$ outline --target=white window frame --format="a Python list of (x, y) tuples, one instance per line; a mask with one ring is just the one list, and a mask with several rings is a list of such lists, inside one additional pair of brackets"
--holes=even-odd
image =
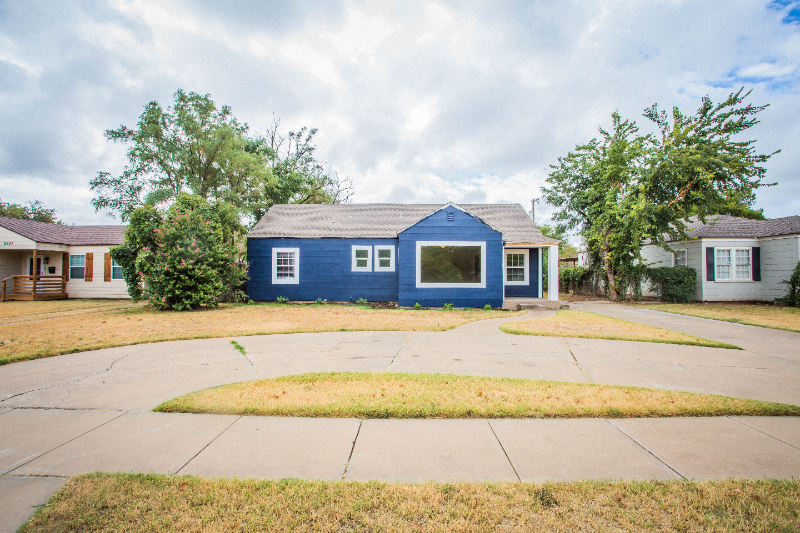
[[(482, 289), (486, 288), (486, 279), (487, 275), (486, 268), (486, 241), (416, 241), (416, 288), (450, 288), (473, 289)], [(481, 283), (421, 283), (421, 248), (424, 246), (480, 246), (481, 250)]]
[[(69, 273), (68, 280), (77, 279), (85, 280), (86, 278), (85, 274), (86, 274), (86, 254), (69, 254)], [(72, 277), (72, 268), (83, 268), (83, 277)], [(80, 266), (76, 265), (73, 266), (71, 258), (74, 257), (83, 257), (83, 265)]]
[[(124, 278), (122, 271), (122, 266), (117, 263), (112, 257), (111, 259), (111, 280), (123, 280)], [(118, 269), (119, 274), (119, 278), (114, 276), (115, 269)]]
[[(530, 258), (528, 249), (505, 249), (503, 259), (503, 275), (504, 285), (529, 285), (530, 283), (529, 276), (530, 266), (529, 262)], [(524, 276), (524, 280), (520, 281), (507, 281), (508, 277), (508, 267), (507, 262), (509, 254), (516, 255), (524, 255), (524, 261), (523, 270)], [(513, 268), (520, 268), (518, 267), (510, 267)]]
[[(300, 256), (300, 248), (272, 248), (272, 284), (299, 284)], [(287, 278), (277, 278), (277, 253), (294, 253), (294, 276)]]
[[(673, 255), (673, 267), (678, 266), (688, 266), (688, 251), (685, 249), (677, 249)], [(677, 257), (679, 253), (683, 253), (684, 254), (684, 258), (685, 264), (683, 265), (678, 265), (677, 262)]]
[[(395, 272), (395, 245), (374, 245), (374, 272)], [(388, 249), (391, 253), (390, 262), (390, 267), (380, 267), (379, 262), (381, 258), (379, 258), (379, 251)]]
[[(372, 251), (372, 246), (366, 245), (352, 245), (351, 250), (351, 271), (356, 272), (372, 272), (372, 260), (373, 256)], [(357, 267), (356, 251), (367, 251), (366, 266), (364, 267)], [(364, 258), (359, 258), (360, 260), (364, 260)]]
[[(714, 252), (714, 281), (723, 283), (740, 282), (752, 282), (753, 270), (752, 247), (715, 247)], [(722, 250), (729, 250), (731, 254), (731, 278), (720, 278), (717, 268), (718, 264), (718, 253)], [(737, 256), (736, 251), (747, 250), (750, 261), (749, 262), (749, 278), (736, 278), (737, 266)]]

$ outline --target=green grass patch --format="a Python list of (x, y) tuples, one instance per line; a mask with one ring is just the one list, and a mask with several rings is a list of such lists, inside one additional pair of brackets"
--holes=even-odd
[(155, 411), (245, 415), (350, 418), (578, 418), (601, 417), (605, 418), (750, 415), (767, 416), (800, 416), (800, 406), (721, 396), (646, 388), (580, 383), (438, 374), (372, 373), (346, 372), (302, 374), (230, 384), (189, 393), (156, 406)]
[(335, 532), (349, 531), (478, 533), (489, 531), (528, 532), (573, 531), (681, 531), (784, 532), (797, 531), (800, 502), (800, 481), (730, 480), (715, 482), (663, 481), (629, 482), (588, 481), (565, 483), (452, 483), (400, 484), (375, 482), (215, 479), (180, 476), (97, 473), (73, 476), (23, 528), (20, 532), (206, 531)]
[(688, 345), (732, 349), (742, 349), (737, 346), (638, 323), (580, 310), (563, 310), (550, 317), (502, 323), (500, 329), (506, 333), (539, 336), (600, 339)]

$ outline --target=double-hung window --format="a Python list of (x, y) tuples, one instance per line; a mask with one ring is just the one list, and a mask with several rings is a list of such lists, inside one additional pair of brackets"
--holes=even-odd
[(751, 248), (715, 248), (715, 281), (748, 281), (752, 280), (752, 273)]
[(376, 245), (374, 248), (375, 259), (374, 264), (374, 271), (379, 272), (393, 272), (395, 269), (395, 247), (392, 245)]
[(351, 270), (355, 272), (372, 272), (372, 246), (354, 245), (351, 248)]
[(122, 268), (112, 257), (111, 262), (111, 279), (123, 279)]
[(70, 254), (69, 259), (69, 279), (85, 279), (85, 255), (80, 255)]
[(272, 248), (272, 284), (299, 284), (299, 248)]
[(528, 275), (528, 269), (529, 251), (526, 249), (508, 249), (505, 254), (505, 285), (525, 285), (529, 284)]
[(683, 266), (687, 266), (687, 250), (677, 250), (674, 254), (674, 265), (672, 265), (676, 267)]

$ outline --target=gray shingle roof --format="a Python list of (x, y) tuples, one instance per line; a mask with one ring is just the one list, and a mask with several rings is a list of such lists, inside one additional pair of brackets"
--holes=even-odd
[(691, 217), (687, 219), (688, 234), (692, 237), (699, 238), (756, 238), (787, 235), (800, 234), (800, 216), (793, 216), (767, 220), (755, 220), (725, 215), (713, 215), (708, 217), (706, 223), (699, 221), (697, 217)]
[[(449, 204), (280, 204), (272, 206), (248, 234), (248, 238), (394, 238), (404, 230)], [(555, 244), (559, 241), (543, 236), (539, 229), (520, 204), (452, 204), (502, 233), (504, 242), (517, 243)]]
[(0, 217), (0, 226), (37, 242), (72, 245), (115, 245), (123, 243), (124, 231), (128, 227), (123, 225), (105, 226), (70, 226), (5, 217)]

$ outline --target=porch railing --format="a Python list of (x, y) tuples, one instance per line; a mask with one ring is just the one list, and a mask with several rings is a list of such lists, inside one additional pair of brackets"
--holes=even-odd
[(66, 298), (66, 277), (50, 275), (51, 276), (15, 275), (0, 281), (0, 301), (17, 300), (40, 300)]

